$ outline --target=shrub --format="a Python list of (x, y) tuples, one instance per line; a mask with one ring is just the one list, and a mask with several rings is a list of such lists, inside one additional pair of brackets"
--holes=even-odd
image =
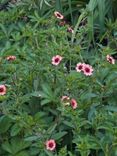
[[(116, 51), (115, 47), (117, 29), (116, 24), (107, 22), (107, 30), (103, 36), (98, 34), (93, 42), (90, 45), (89, 32), (89, 25), (80, 25), (80, 23), (83, 19), (87, 19), (87, 15), (81, 14), (74, 30), (69, 32), (67, 30), (70, 26), (65, 24), (64, 26), (59, 26), (60, 19), (57, 19), (54, 15), (42, 19), (36, 11), (32, 11), (28, 14), (25, 9), (20, 10), (20, 5), (15, 8), (10, 8), (6, 11), (0, 11), (0, 17), (1, 21), (0, 28), (0, 37), (1, 41), (0, 54), (0, 63), (1, 71), (0, 78), (1, 82), (0, 89), (1, 112), (0, 121), (0, 155), (3, 156), (50, 156), (55, 155), (62, 156), (87, 156), (91, 155), (104, 156), (117, 155), (117, 123), (116, 119), (117, 113), (117, 108), (116, 103), (117, 99), (116, 95), (117, 91), (116, 87), (117, 85), (117, 68), (115, 58)], [(109, 38), (105, 47), (102, 41), (104, 38)]]

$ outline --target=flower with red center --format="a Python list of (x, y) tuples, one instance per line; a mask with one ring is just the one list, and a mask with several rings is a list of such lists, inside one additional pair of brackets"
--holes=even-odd
[(115, 64), (115, 60), (112, 56), (108, 55), (106, 57), (107, 61), (111, 64)]
[(72, 108), (75, 109), (77, 108), (77, 103), (75, 99), (71, 99), (70, 103)]
[(93, 69), (91, 65), (87, 64), (83, 64), (83, 70), (82, 68), (83, 73), (87, 76), (91, 76), (93, 73)]
[(64, 17), (62, 14), (57, 11), (54, 12), (55, 17), (59, 19), (63, 19)]
[(55, 55), (57, 56), (53, 56), (52, 59), (52, 64), (57, 66), (58, 65), (59, 65), (63, 58), (59, 55)]
[(47, 141), (46, 142), (46, 149), (52, 151), (56, 148), (56, 144), (55, 140), (51, 139)]
[(65, 106), (70, 105), (70, 98), (67, 96), (62, 96), (61, 101)]
[(59, 26), (65, 26), (66, 22), (67, 21), (60, 21), (59, 24)]
[(5, 95), (6, 93), (6, 89), (5, 85), (0, 85), (0, 95)]
[(81, 63), (78, 63), (76, 66), (76, 70), (77, 72), (81, 72), (83, 69), (83, 65), (85, 64)]
[(64, 100), (68, 100), (71, 99), (67, 96), (62, 96), (61, 101), (63, 102)]
[(5, 60), (12, 61), (16, 59), (16, 56), (9, 56), (5, 58), (7, 59)]
[(75, 31), (70, 27), (68, 27), (67, 32), (73, 33)]

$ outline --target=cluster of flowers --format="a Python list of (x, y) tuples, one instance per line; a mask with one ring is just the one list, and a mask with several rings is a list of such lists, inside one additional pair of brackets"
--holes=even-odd
[[(78, 72), (82, 72), (85, 74), (83, 75), (90, 76), (93, 74), (93, 70), (94, 71), (92, 66), (88, 64), (84, 63), (81, 63), (81, 62), (77, 64), (76, 67), (76, 71)], [(54, 56), (53, 55), (51, 63), (56, 66), (60, 64), (63, 58), (62, 56), (58, 55)], [(111, 64), (115, 64), (115, 60), (112, 56), (108, 55), (106, 57), (107, 61)]]
[(70, 106), (74, 109), (76, 109), (78, 105), (76, 100), (72, 98), (71, 100), (70, 97), (66, 96), (62, 96), (61, 101), (65, 106), (70, 105), (72, 105)]
[[(75, 99), (74, 99), (69, 100), (71, 99), (67, 96), (62, 96), (61, 100), (62, 104), (63, 102), (65, 106), (67, 105), (71, 105), (72, 108), (75, 109), (77, 108), (77, 103)], [(46, 149), (50, 151), (54, 151), (56, 147), (56, 143), (54, 139), (49, 139), (51, 140), (47, 140), (45, 144), (46, 145)]]
[(85, 74), (83, 75), (90, 76), (93, 74), (93, 69), (91, 65), (83, 63), (78, 63), (76, 66), (76, 71), (79, 72), (83, 72)]
[[(55, 11), (54, 14), (57, 19), (63, 20), (63, 21), (62, 21), (58, 24), (61, 26), (63, 26), (67, 24), (65, 20), (64, 20), (64, 16), (60, 13), (61, 12)], [(68, 25), (67, 31), (71, 33), (75, 32), (74, 31), (71, 26)]]
[[(65, 106), (67, 105), (71, 105), (72, 108), (75, 109), (77, 108), (77, 103), (75, 99), (74, 99), (69, 100), (71, 99), (67, 96), (62, 96), (61, 100), (62, 104), (63, 102)], [(54, 151), (56, 147), (56, 143), (54, 139), (49, 139), (51, 140), (47, 140), (45, 144), (46, 145), (46, 149), (50, 151)]]
[[(76, 66), (76, 71), (79, 72), (83, 72), (83, 74), (87, 76), (91, 76), (92, 75), (94, 70), (93, 69), (91, 65), (83, 63), (78, 63)], [(75, 109), (77, 108), (77, 102), (76, 100), (72, 98), (71, 100), (70, 97), (66, 96), (62, 96), (61, 101), (65, 106), (70, 105), (71, 105), (72, 108)], [(56, 147), (56, 143), (54, 139), (49, 139), (51, 140), (47, 140), (45, 144), (47, 150), (52, 151), (54, 151)], [(59, 65), (63, 58), (62, 56), (58, 55), (52, 57), (52, 61), (51, 63), (56, 66)], [(5, 95), (6, 93), (6, 86), (4, 85), (0, 85), (0, 95)], [(115, 64), (115, 60), (112, 56), (108, 55), (106, 57), (107, 61), (111, 64)], [(63, 20), (64, 18), (64, 16), (60, 13), (56, 11), (55, 10), (54, 14), (56, 18)], [(12, 61), (16, 59), (16, 56), (9, 56), (5, 58), (7, 59), (5, 60), (9, 61)], [(73, 29), (69, 26), (67, 31), (73, 33)], [(61, 25), (65, 25), (66, 23), (65, 21), (61, 21), (60, 23)]]
[[(83, 74), (87, 76), (91, 76), (93, 74), (93, 70), (94, 71), (92, 66), (88, 64), (82, 63), (78, 63), (76, 66), (76, 71), (79, 72), (83, 72)], [(61, 101), (65, 106), (70, 105), (71, 105), (72, 108), (75, 109), (77, 108), (77, 104), (76, 100), (72, 98), (71, 100), (70, 97), (66, 96), (62, 96)], [(51, 151), (55, 150), (56, 146), (56, 144), (55, 140), (51, 139), (47, 141), (46, 144), (46, 149)], [(61, 62), (63, 58), (62, 56), (58, 55), (54, 56), (53, 55), (51, 63), (56, 66), (58, 66)], [(110, 64), (115, 64), (115, 60), (112, 56), (108, 55), (107, 54), (106, 59)], [(56, 16), (62, 19), (63, 17), (61, 14), (57, 13), (56, 12)]]
[[(91, 76), (93, 74), (93, 70), (94, 71), (92, 66), (88, 64), (82, 63), (78, 63), (76, 66), (76, 71), (79, 72), (83, 72), (83, 74), (87, 76)], [(65, 106), (70, 105), (71, 105), (72, 108), (75, 109), (77, 108), (77, 104), (76, 100), (72, 98), (71, 100), (70, 97), (66, 96), (62, 96), (61, 101)], [(56, 144), (55, 140), (51, 139), (50, 141), (49, 139), (46, 143), (46, 149), (52, 151), (56, 148)], [(62, 56), (58, 55), (54, 56), (53, 55), (51, 63), (56, 66), (58, 66), (61, 62), (63, 58)], [(115, 64), (115, 60), (112, 56), (108, 55), (107, 54), (106, 59), (110, 64)], [(63, 16), (59, 14), (55, 15), (59, 17), (59, 18), (63, 18)]]
[(7, 62), (8, 61), (11, 61), (16, 60), (16, 56), (10, 56), (6, 57)]
[[(88, 76), (92, 75), (93, 71), (93, 70), (92, 66), (84, 63), (78, 63), (76, 67), (76, 71), (79, 72), (83, 71), (83, 73), (87, 76)], [(63, 58), (64, 57), (59, 56), (61, 55), (57, 55), (52, 57), (52, 62), (51, 63), (56, 66), (59, 65)]]
[[(6, 94), (6, 90), (7, 90), (5, 85), (1, 84), (3, 85), (0, 85), (0, 95), (5, 95)], [(9, 56), (7, 57), (6, 58), (7, 61), (12, 61), (16, 59), (16, 56)]]

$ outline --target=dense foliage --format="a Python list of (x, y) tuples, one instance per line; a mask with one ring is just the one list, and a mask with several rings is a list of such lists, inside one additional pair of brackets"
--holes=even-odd
[[(0, 11), (0, 95), (0, 156), (117, 156), (117, 80), (117, 67), (116, 63), (117, 43), (117, 32), (116, 9), (114, 9), (116, 5), (116, 1), (104, 0), (65, 0), (61, 1), (33, 0), (17, 0), (13, 1), (1, 0)], [(59, 11), (61, 16), (56, 16), (55, 11)]]

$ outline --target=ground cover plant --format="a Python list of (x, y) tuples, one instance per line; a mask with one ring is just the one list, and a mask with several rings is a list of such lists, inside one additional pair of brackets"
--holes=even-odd
[[(116, 12), (114, 8), (116, 3), (114, 0), (111, 6), (109, 1), (102, 1), (105, 6), (102, 10), (99, 1), (75, 1), (66, 1), (28, 0), (24, 0), (8, 1), (2, 0), (0, 7), (0, 94), (0, 156), (117, 156), (117, 111), (117, 67), (116, 62), (117, 54), (117, 29)], [(105, 14), (103, 14), (103, 9), (105, 9)]]

